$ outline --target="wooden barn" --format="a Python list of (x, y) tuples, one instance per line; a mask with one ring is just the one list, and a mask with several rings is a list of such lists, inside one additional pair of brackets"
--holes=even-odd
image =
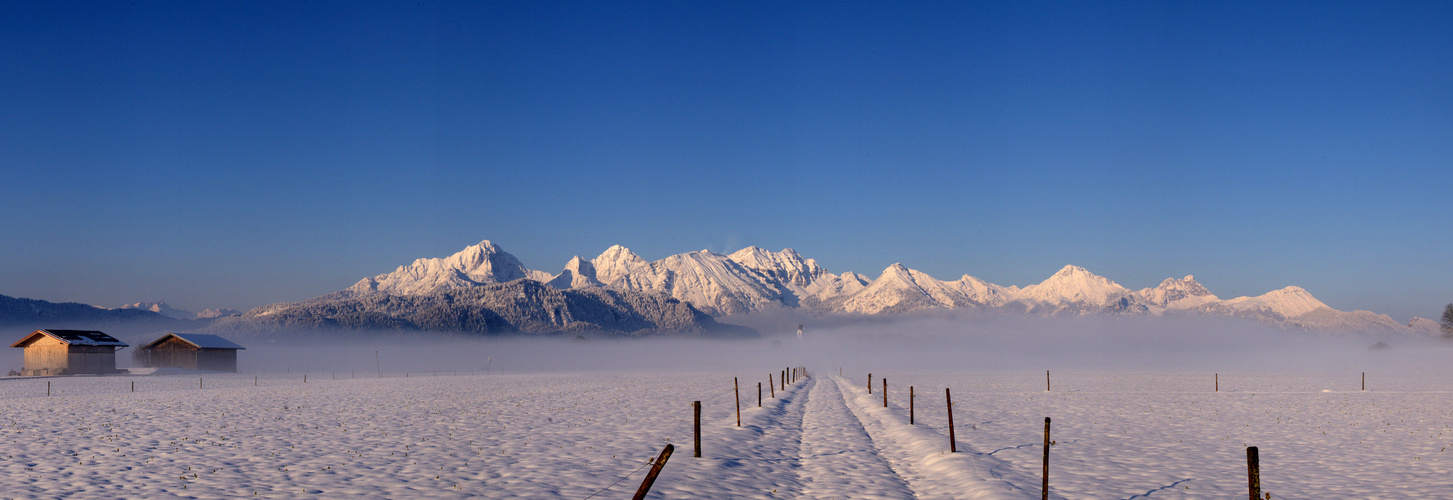
[(229, 372), (237, 372), (237, 351), (245, 348), (216, 335), (169, 332), (161, 337), (139, 348), (145, 351), (144, 364), (149, 367), (168, 367)]
[(11, 346), (24, 349), (24, 367), (21, 373), (27, 376), (46, 375), (101, 374), (119, 373), (116, 368), (115, 353), (128, 345), (100, 331), (41, 329), (28, 335)]

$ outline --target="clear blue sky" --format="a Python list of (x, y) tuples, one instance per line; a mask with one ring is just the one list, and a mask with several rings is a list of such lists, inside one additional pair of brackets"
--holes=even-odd
[(444, 256), (491, 238), (533, 268), (556, 271), (574, 254), (589, 257), (620, 243), (651, 259), (699, 249), (794, 248), (833, 271), (875, 275), (896, 261), (946, 280), (969, 274), (1004, 285), (1037, 283), (1067, 263), (1081, 265), (1133, 289), (1191, 273), (1224, 299), (1299, 284), (1333, 307), (1436, 318), (1453, 296), (1453, 13), (1448, 2), (895, 3), (889, 6), (783, 2), (544, 3), (187, 2), (6, 2), (0, 5), (0, 294), (105, 305), (159, 299), (186, 308), (245, 308), (321, 295), (418, 258)]

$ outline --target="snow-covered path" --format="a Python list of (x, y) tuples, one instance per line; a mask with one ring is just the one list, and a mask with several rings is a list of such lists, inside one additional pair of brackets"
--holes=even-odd
[(805, 497), (821, 499), (861, 498), (866, 499), (897, 499), (916, 498), (908, 484), (899, 477), (874, 444), (872, 438), (854, 413), (848, 408), (836, 381), (831, 378), (819, 378), (808, 381), (810, 386), (803, 423), (801, 457)]
[[(1043, 417), (1054, 416), (1051, 498), (1231, 498), (1245, 492), (1245, 446), (1261, 448), (1263, 490), (1293, 498), (1453, 498), (1453, 383), (1435, 376), (1379, 377), (1363, 392), (1356, 377), (1220, 376), (1221, 392), (1212, 392), (1206, 376), (1069, 374), (1056, 379), (1055, 392), (1046, 392), (1041, 374), (893, 374), (888, 408), (877, 389), (869, 396), (857, 376), (808, 378), (773, 392), (765, 387), (760, 409), (752, 392), (761, 373), (547, 373), (339, 379), (282, 374), (189, 376), (0, 378), (0, 498), (334, 498), (630, 498), (647, 464), (669, 442), (677, 446), (649, 498), (1032, 498), (1038, 496)], [(953, 388), (958, 453), (949, 453), (943, 387)], [(692, 457), (691, 401), (702, 400), (702, 458)], [(908, 425), (908, 386), (917, 386), (917, 422)], [(741, 380), (741, 427), (736, 422), (732, 377)]]

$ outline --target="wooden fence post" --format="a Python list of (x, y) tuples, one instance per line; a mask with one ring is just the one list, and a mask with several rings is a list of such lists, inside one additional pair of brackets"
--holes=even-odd
[(882, 380), (883, 405), (886, 409), (888, 406), (888, 385), (885, 377)]
[(1050, 371), (1046, 369), (1046, 392), (1051, 391), (1050, 378)]
[(870, 372), (868, 375), (867, 384), (867, 388), (868, 394), (872, 394), (871, 387), (872, 389), (872, 376)]
[(776, 382), (773, 379), (773, 375), (769, 373), (769, 381), (768, 385), (770, 389), (771, 393), (771, 397), (775, 399)]
[(1219, 392), (1219, 375), (1217, 372), (1215, 375), (1215, 392)]
[(1361, 390), (1365, 392), (1365, 372), (1361, 372)]
[(1045, 424), (1043, 450), (1043, 464), (1042, 487), (1042, 500), (1048, 500), (1049, 480), (1049, 459), (1051, 442), (1050, 437), (1050, 427), (1051, 421), (1050, 417), (1045, 417)]
[(1257, 446), (1252, 446), (1247, 448), (1247, 459), (1249, 479), (1249, 497), (1253, 500), (1260, 500), (1261, 488), (1259, 474), (1259, 451)]
[(701, 404), (700, 400), (693, 402), (694, 422), (694, 453), (695, 457), (699, 458), (702, 456), (701, 449), (701, 439), (700, 424)]
[(914, 425), (914, 402), (915, 396), (914, 391), (914, 387), (910, 385), (910, 425)]
[(669, 459), (674, 450), (674, 445), (668, 444), (657, 458), (654, 464), (633, 497), (633, 500), (643, 500), (649, 491), (664, 465)]
[(950, 441), (950, 452), (956, 452), (956, 441), (953, 421), (951, 396), (949, 388), (945, 388), (945, 393), (948, 418), (948, 426)]
[(203, 387), (203, 379), (199, 377), (199, 389), (202, 389)]
[(736, 406), (736, 410), (737, 426), (740, 427), (741, 426), (740, 417), (740, 409), (739, 386), (737, 377), (734, 377), (734, 397)]
[(758, 394), (758, 408), (762, 407), (762, 385), (759, 381), (757, 384)]
[(51, 381), (47, 381), (47, 388), (46, 395), (49, 396), (51, 395)]
[(255, 374), (254, 381), (254, 386), (256, 387), (258, 384), (257, 380), (257, 376)]
[(130, 388), (131, 392), (135, 392), (135, 383), (136, 382), (132, 381), (130, 383)]

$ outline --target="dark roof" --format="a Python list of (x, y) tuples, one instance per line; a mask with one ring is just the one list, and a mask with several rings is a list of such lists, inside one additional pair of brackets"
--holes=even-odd
[(38, 334), (46, 335), (71, 345), (90, 346), (114, 346), (127, 347), (125, 343), (100, 331), (39, 329), (11, 346), (18, 347)]
[(157, 339), (142, 346), (141, 349), (150, 349), (162, 343), (168, 339), (174, 337), (200, 349), (245, 349), (245, 348), (226, 339), (215, 335), (173, 332), (170, 332)]

